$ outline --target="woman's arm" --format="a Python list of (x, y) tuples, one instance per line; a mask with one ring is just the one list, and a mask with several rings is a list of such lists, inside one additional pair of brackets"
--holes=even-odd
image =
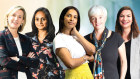
[(126, 55), (125, 44), (123, 43), (118, 49), (120, 58), (121, 66), (121, 68), (120, 79), (125, 79), (125, 77), (127, 70), (127, 62)]
[(77, 31), (75, 27), (74, 27), (72, 31), (72, 35), (73, 33), (77, 38), (77, 40), (81, 43), (88, 55), (93, 55), (94, 52), (95, 54), (96, 49), (94, 45), (89, 42)]
[(62, 61), (65, 65), (66, 67), (74, 69), (72, 68), (74, 68), (79, 66), (85, 62), (86, 60), (90, 60), (93, 58), (91, 57), (86, 55), (82, 57), (78, 58), (72, 58), (69, 51), (68, 52), (67, 48), (57, 48), (56, 50), (56, 54)]
[[(22, 65), (26, 67), (26, 68), (30, 68), (30, 67), (34, 68), (38, 67), (39, 61), (39, 60), (36, 54), (34, 48), (33, 50), (32, 44), (29, 38), (25, 38), (28, 40), (24, 42), (20, 42), (22, 43), (26, 43), (26, 48), (29, 48), (27, 49), (26, 50), (24, 53), (28, 53), (27, 56), (23, 56), (15, 57), (17, 56), (13, 57), (10, 57), (11, 59), (16, 61), (20, 64), (24, 64)], [(25, 48), (24, 47), (24, 49), (25, 49)]]
[(36, 53), (36, 52), (32, 46), (31, 40), (29, 38), (28, 40), (27, 43), (28, 41), (27, 47), (29, 47), (28, 55), (26, 57), (24, 56), (19, 56), (19, 60), (20, 58), (19, 62), (23, 64), (27, 67), (35, 68), (38, 67), (39, 61), (38, 57)]
[(8, 55), (9, 52), (7, 50), (5, 46), (3, 38), (0, 36), (0, 66), (4, 67), (5, 68), (16, 70), (18, 70), (24, 72), (28, 69), (22, 65), (18, 65), (20, 64), (14, 60), (11, 59)]
[[(34, 52), (31, 52), (26, 56), (30, 58), (35, 58), (35, 56)], [(11, 59), (17, 61), (17, 63), (20, 59), (16, 56), (12, 57), (10, 57)]]
[(31, 51), (28, 55), (30, 54), (30, 56), (25, 57), (23, 56), (19, 56), (19, 59), (16, 55), (15, 57), (10, 57), (11, 59), (19, 63), (19, 64), (23, 64), (23, 66), (27, 68), (31, 67), (34, 68), (38, 67), (39, 62), (38, 58), (35, 58), (33, 53)]

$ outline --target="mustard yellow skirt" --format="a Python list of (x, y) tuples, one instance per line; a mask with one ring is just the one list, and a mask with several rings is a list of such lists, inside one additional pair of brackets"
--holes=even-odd
[(65, 79), (94, 79), (92, 74), (89, 68), (88, 63), (87, 63), (80, 65), (80, 66), (73, 69), (69, 69), (65, 71)]

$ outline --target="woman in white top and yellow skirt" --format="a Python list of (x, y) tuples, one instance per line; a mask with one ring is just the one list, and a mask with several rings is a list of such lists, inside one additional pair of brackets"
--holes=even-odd
[(60, 64), (63, 68), (65, 71), (65, 79), (93, 79), (93, 76), (89, 68), (88, 64), (88, 60), (92, 60), (94, 59), (93, 56), (92, 56), (95, 51), (95, 46), (90, 43), (82, 36), (81, 36), (79, 32), (78, 32), (80, 28), (80, 16), (78, 11), (75, 7), (71, 6), (67, 6), (69, 7), (64, 8), (60, 16), (59, 21), (59, 30), (53, 42), (54, 50), (55, 53), (58, 59)]

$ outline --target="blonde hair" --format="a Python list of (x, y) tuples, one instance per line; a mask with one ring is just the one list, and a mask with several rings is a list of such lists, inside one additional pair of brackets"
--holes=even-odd
[(107, 12), (106, 8), (100, 5), (96, 5), (92, 6), (89, 10), (88, 13), (89, 18), (94, 14), (104, 13), (102, 14), (105, 16), (107, 16)]
[(20, 32), (23, 30), (26, 23), (26, 13), (25, 9), (21, 6), (12, 6), (14, 7), (10, 8), (6, 14), (4, 22), (4, 26), (7, 27), (8, 25), (8, 17), (10, 13), (13, 13), (17, 11), (18, 10), (22, 10), (23, 12), (23, 18), (24, 22), (23, 22), (21, 26), (20, 24), (20, 28), (19, 26), (18, 30)]

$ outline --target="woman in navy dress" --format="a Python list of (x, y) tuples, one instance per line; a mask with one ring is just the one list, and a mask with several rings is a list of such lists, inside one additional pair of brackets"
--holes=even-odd
[(55, 36), (55, 28), (53, 24), (51, 16), (49, 10), (43, 7), (40, 7), (42, 8), (38, 8), (35, 12), (32, 20), (32, 32), (28, 33), (25, 34), (29, 36), (30, 36), (32, 41), (33, 48), (34, 48), (40, 61), (39, 64), (38, 68), (31, 69), (33, 79), (63, 79), (64, 77), (64, 72), (59, 64), (59, 63), (53, 51), (53, 47), (52, 42)]

